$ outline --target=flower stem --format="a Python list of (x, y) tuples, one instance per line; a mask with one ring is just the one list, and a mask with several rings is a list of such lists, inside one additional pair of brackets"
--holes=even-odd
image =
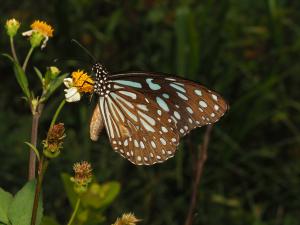
[[(39, 119), (41, 115), (43, 108), (43, 104), (39, 104), (36, 108), (32, 113), (33, 117), (32, 116), (32, 121), (31, 140), (31, 144), (36, 147), (37, 145), (37, 139), (38, 131)], [(31, 180), (35, 178), (36, 162), (36, 156), (34, 152), (35, 151), (30, 151), (29, 161), (28, 174), (28, 180)]]
[(18, 64), (19, 62), (18, 57), (17, 57), (14, 45), (13, 37), (10, 37), (10, 41), (11, 51), (14, 59)]
[(50, 128), (54, 126), (52, 125), (54, 125), (61, 110), (65, 104), (66, 102), (65, 98), (64, 101), (63, 99), (56, 111), (52, 119), (50, 126)]
[(71, 225), (73, 222), (78, 211), (80, 204), (80, 200), (81, 202), (80, 197), (78, 197), (75, 208), (69, 221), (67, 225)]
[(35, 192), (33, 207), (31, 221), (31, 225), (35, 225), (36, 223), (36, 218), (38, 207), (39, 200), (42, 184), (43, 179), (44, 175), (49, 163), (48, 159), (45, 159), (45, 158), (43, 155), (40, 161), (39, 160), (39, 165), (37, 181)]
[(24, 71), (25, 72), (29, 59), (34, 49), (35, 48), (31, 47), (24, 61), (22, 68)]

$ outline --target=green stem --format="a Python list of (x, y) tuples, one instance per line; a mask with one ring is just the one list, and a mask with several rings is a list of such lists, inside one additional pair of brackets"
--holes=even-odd
[(10, 37), (10, 41), (11, 51), (14, 59), (18, 64), (19, 62), (18, 57), (17, 57), (14, 45), (13, 37)]
[(71, 225), (73, 222), (78, 211), (80, 204), (80, 200), (81, 202), (80, 198), (80, 196), (77, 200), (75, 208), (69, 221), (67, 225)]
[(65, 104), (66, 102), (65, 98), (64, 101), (63, 99), (56, 111), (52, 119), (50, 126), (50, 128), (54, 126), (52, 125), (54, 125), (61, 110)]
[(29, 59), (34, 49), (35, 48), (31, 47), (27, 55), (23, 64), (22, 68), (24, 71), (25, 72)]
[(45, 158), (43, 155), (41, 159), (39, 162), (39, 167), (38, 171), (37, 184), (36, 186), (34, 200), (32, 214), (31, 221), (31, 225), (35, 225), (36, 223), (36, 219), (38, 206), (41, 189), (42, 185), (42, 180), (43, 182), (44, 175), (49, 163), (48, 159), (45, 159)]

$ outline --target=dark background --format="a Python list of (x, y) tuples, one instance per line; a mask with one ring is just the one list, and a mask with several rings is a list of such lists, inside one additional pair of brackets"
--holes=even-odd
[[(148, 70), (180, 75), (199, 82), (221, 93), (230, 103), (230, 111), (214, 127), (208, 151), (208, 158), (200, 186), (194, 224), (218, 224), (293, 225), (300, 224), (300, 94), (299, 90), (300, 84), (300, 2), (284, 0), (187, 0), (177, 1), (167, 0), (113, 1), (79, 0), (17, 1), (1, 0), (1, 29), (0, 42), (1, 52), (9, 52), (9, 43), (3, 27), (7, 18), (15, 17), (22, 23), (21, 31), (26, 31), (35, 19), (44, 20), (53, 25), (55, 32), (44, 51), (36, 51), (29, 66), (30, 85), (38, 92), (38, 81), (32, 70), (33, 64), (43, 70), (48, 66), (55, 65), (65, 73), (81, 67), (90, 72), (92, 62), (82, 50), (71, 43), (71, 39), (77, 39), (113, 72), (132, 70)], [(105, 134), (97, 144), (90, 141), (88, 131), (90, 117), (94, 104), (87, 96), (83, 102), (66, 105), (58, 121), (65, 122), (67, 136), (61, 157), (51, 162), (44, 185), (45, 214), (55, 216), (63, 224), (68, 217), (70, 210), (60, 178), (60, 172), (71, 172), (72, 164), (83, 159), (91, 161), (98, 181), (118, 180), (122, 186), (120, 195), (106, 213), (108, 225), (124, 212), (132, 211), (144, 221), (140, 224), (183, 224), (188, 209), (198, 145), (202, 142), (205, 128), (198, 129), (182, 140), (176, 156), (164, 163), (150, 167), (136, 167), (112, 151)], [(16, 81), (8, 61), (2, 57), (0, 61), (1, 92), (0, 109), (0, 186), (14, 193), (26, 182), (28, 151), (23, 142), (30, 140), (31, 115)], [(41, 120), (39, 138), (44, 139), (55, 109), (63, 97), (63, 87), (48, 102)], [(17, 50), (20, 56), (26, 55), (29, 43), (20, 35), (16, 40)]]

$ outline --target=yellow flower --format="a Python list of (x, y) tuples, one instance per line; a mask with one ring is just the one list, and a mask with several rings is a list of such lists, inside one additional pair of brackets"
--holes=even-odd
[(11, 37), (15, 36), (20, 26), (20, 22), (13, 18), (14, 19), (10, 19), (6, 21), (6, 27), (5, 25), (7, 32), (7, 34)]
[(66, 78), (64, 79), (64, 83), (67, 88), (66, 90), (65, 88), (65, 97), (67, 102), (75, 102), (80, 100), (81, 98), (81, 93), (92, 93), (94, 89), (93, 84), (94, 86), (94, 82), (92, 78), (83, 71), (81, 70), (77, 70), (79, 71), (74, 71), (71, 75), (72, 78)]
[(53, 36), (53, 32), (55, 30), (49, 25), (45, 22), (37, 20), (35, 21), (31, 24), (32, 31), (33, 30), (34, 30), (42, 33), (44, 36), (51, 37)]
[(43, 21), (35, 20), (31, 25), (32, 30), (27, 31), (22, 33), (23, 36), (29, 36), (32, 47), (36, 47), (40, 45), (41, 43), (42, 40), (43, 42), (41, 48), (47, 47), (46, 46), (47, 42), (49, 38), (53, 36), (53, 32), (54, 30), (51, 25), (50, 25)]

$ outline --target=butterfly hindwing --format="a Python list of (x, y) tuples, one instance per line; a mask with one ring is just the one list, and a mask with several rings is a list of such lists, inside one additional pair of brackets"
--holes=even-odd
[[(110, 93), (107, 97), (99, 97), (99, 106), (110, 141), (113, 149), (132, 162), (132, 163), (140, 165), (151, 165), (158, 162), (162, 162), (174, 155), (177, 146), (179, 142), (179, 136), (176, 130), (176, 126), (174, 121), (172, 121), (167, 113), (162, 111), (152, 100), (147, 98), (144, 94), (136, 91), (129, 87), (116, 86), (114, 91)], [(156, 113), (161, 110), (160, 114)]]

